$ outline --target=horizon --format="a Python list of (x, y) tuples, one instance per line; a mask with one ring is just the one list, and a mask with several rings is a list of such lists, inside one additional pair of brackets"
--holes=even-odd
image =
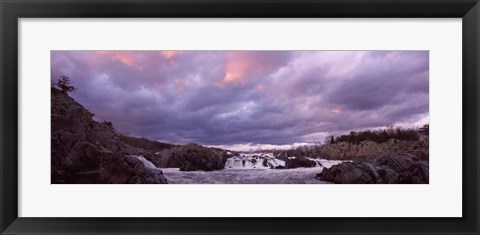
[(162, 142), (183, 144), (193, 142), (210, 146), (222, 146), (226, 149), (237, 148), (243, 149), (282, 148), (289, 146), (309, 145), (321, 142), (328, 136), (369, 129), (379, 129), (391, 125), (407, 128), (415, 128), (429, 123), (429, 51), (51, 51), (51, 80), (63, 75), (70, 77), (72, 84), (79, 89), (70, 95), (95, 114), (96, 121), (111, 121), (118, 131)]

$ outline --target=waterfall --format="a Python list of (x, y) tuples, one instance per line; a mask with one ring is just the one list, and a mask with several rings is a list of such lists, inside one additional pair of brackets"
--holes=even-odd
[(230, 168), (239, 169), (265, 169), (274, 168), (278, 166), (285, 166), (285, 162), (279, 159), (274, 158), (272, 154), (248, 154), (246, 153), (239, 156), (232, 157), (228, 159), (225, 165), (226, 169)]
[[(225, 166), (225, 169), (269, 169), (279, 167), (285, 167), (286, 163), (283, 160), (275, 158), (272, 153), (268, 153), (262, 154), (264, 153), (256, 154), (248, 153), (244, 153), (239, 156), (235, 156), (227, 159)], [(316, 163), (315, 166), (319, 168), (326, 167), (328, 168), (334, 165), (339, 163), (343, 161), (334, 161), (318, 158), (306, 158)], [(294, 159), (297, 157), (288, 157), (288, 159)]]
[(157, 167), (151, 162), (142, 156), (137, 156), (135, 155), (136, 158), (142, 162), (145, 168), (157, 169)]

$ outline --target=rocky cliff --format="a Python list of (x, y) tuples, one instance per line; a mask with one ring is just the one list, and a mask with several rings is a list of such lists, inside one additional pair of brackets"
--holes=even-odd
[(128, 144), (122, 141), (112, 126), (107, 123), (101, 123), (97, 122), (92, 119), (94, 115), (65, 93), (53, 87), (51, 90), (51, 183), (82, 183), (86, 184), (99, 183), (168, 183), (160, 170), (146, 167), (135, 155), (139, 155), (142, 153), (139, 149)]
[(413, 155), (422, 160), (428, 160), (429, 156), (429, 143), (428, 136), (421, 136), (419, 141), (408, 141), (392, 139), (382, 143), (379, 143), (371, 141), (364, 141), (357, 143), (340, 142), (332, 144), (326, 144), (320, 147), (318, 152), (321, 157), (327, 159), (336, 159), (340, 160), (347, 159), (352, 159), (368, 157), (380, 157), (388, 155), (401, 154), (407, 153)]

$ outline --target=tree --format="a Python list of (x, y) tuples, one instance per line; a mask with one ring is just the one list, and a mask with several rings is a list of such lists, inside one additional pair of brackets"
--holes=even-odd
[(103, 121), (102, 123), (107, 126), (111, 128), (113, 128), (113, 123), (109, 121)]
[(76, 89), (77, 88), (72, 85), (71, 86), (70, 78), (64, 75), (61, 75), (59, 79), (55, 82), (52, 83), (52, 86), (57, 88), (60, 89), (61, 92), (66, 93), (75, 91)]
[(390, 140), (389, 135), (386, 130), (383, 130), (383, 131), (380, 136), (380, 140), (379, 142), (381, 143), (386, 142), (389, 138)]
[(419, 132), (426, 135), (429, 135), (429, 124), (425, 124), (423, 127), (419, 128)]
[(332, 136), (326, 136), (325, 139), (325, 144), (333, 144), (335, 142), (333, 134)]

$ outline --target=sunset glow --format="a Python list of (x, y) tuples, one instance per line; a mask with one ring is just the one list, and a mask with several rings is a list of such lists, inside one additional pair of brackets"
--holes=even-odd
[(62, 75), (67, 75), (78, 90), (70, 95), (95, 114), (95, 119), (99, 121), (110, 120), (117, 130), (139, 136), (175, 143), (187, 143), (194, 142), (212, 146), (256, 147), (267, 146), (285, 146), (297, 143), (313, 144), (327, 136), (347, 133), (352, 130), (372, 129), (393, 125), (411, 127), (425, 124), (429, 118), (429, 51), (51, 51), (51, 78), (55, 79)]

